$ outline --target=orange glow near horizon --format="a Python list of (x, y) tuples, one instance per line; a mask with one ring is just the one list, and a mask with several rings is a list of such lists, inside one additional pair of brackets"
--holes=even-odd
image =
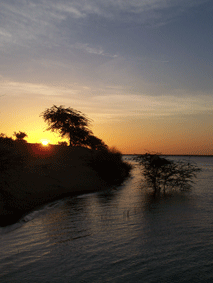
[[(156, 152), (164, 154), (176, 155), (213, 155), (213, 150), (211, 128), (210, 120), (208, 123), (201, 115), (197, 121), (194, 116), (181, 117), (177, 116), (168, 117), (161, 117), (157, 118), (144, 116), (139, 118), (133, 116), (131, 117), (119, 117), (119, 119), (103, 119), (105, 120), (96, 119), (91, 115), (93, 121), (91, 128), (95, 136), (103, 140), (110, 148), (113, 147), (117, 148), (122, 154), (143, 154), (147, 152)], [(34, 113), (29, 119), (22, 119), (16, 115), (12, 116), (10, 123), (6, 124), (2, 124), (1, 132), (6, 134), (9, 138), (13, 135), (14, 131), (18, 132), (19, 130), (24, 132), (29, 136), (25, 139), (30, 143), (42, 143), (46, 147), (42, 141), (48, 141), (48, 144), (58, 144), (59, 141), (68, 141), (64, 136), (63, 140), (57, 133), (45, 130), (46, 126), (42, 119), (38, 116), (39, 110), (38, 113)]]
[[(147, 152), (155, 152), (163, 154), (178, 155), (213, 155), (212, 140), (211, 136), (208, 131), (202, 130), (202, 128), (197, 126), (196, 131), (187, 132), (186, 128), (175, 125), (175, 121), (169, 123), (162, 120), (158, 121), (146, 119), (142, 121), (130, 121), (126, 120), (118, 123), (109, 121), (104, 123), (100, 123), (94, 120), (92, 130), (94, 135), (103, 140), (109, 147), (109, 148), (114, 147), (119, 150), (123, 154), (143, 154)], [(28, 134), (27, 142), (32, 143), (40, 143), (46, 148), (51, 144), (58, 144), (59, 141), (67, 141), (66, 138), (62, 139), (58, 134), (46, 131), (45, 136), (41, 122), (41, 126), (37, 122), (37, 128), (32, 128), (29, 124), (25, 125), (24, 123), (17, 126), (14, 130), (20, 129)], [(13, 130), (7, 132), (6, 128), (1, 131), (8, 136), (12, 136)]]
[(129, 122), (127, 118), (125, 122), (114, 123), (110, 125), (110, 122), (107, 123), (94, 125), (94, 134), (101, 139), (110, 147), (115, 147), (124, 154), (143, 154), (147, 152), (154, 152), (171, 155), (213, 155), (212, 137), (202, 124), (198, 125), (189, 120), (182, 125), (178, 125), (179, 121), (173, 120), (169, 121), (163, 118), (158, 120), (154, 119), (146, 119), (139, 121)]
[(42, 139), (41, 142), (43, 146), (48, 146), (49, 145), (49, 141), (45, 139)]

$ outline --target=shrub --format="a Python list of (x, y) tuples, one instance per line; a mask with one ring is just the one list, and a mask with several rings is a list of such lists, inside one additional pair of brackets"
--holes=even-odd
[(12, 137), (8, 137), (3, 133), (1, 133), (0, 136), (0, 144), (9, 145), (9, 146), (14, 145), (14, 139), (13, 141)]
[(18, 133), (16, 132), (14, 132), (14, 136), (16, 137), (16, 141), (26, 142), (24, 139), (29, 136), (24, 132), (19, 131)]
[(169, 189), (175, 189), (186, 190), (190, 188), (192, 183), (193, 183), (193, 179), (200, 170), (196, 165), (189, 162), (183, 161), (171, 161), (161, 157), (157, 154), (144, 154), (146, 155), (141, 155), (136, 158), (142, 166), (142, 173), (145, 178), (147, 185), (153, 188), (155, 192), (163, 190), (164, 192)]
[(122, 159), (122, 155), (119, 151), (114, 148), (111, 149), (97, 150), (93, 153), (92, 161), (91, 159), (89, 163), (89, 164), (99, 175), (103, 180), (109, 184), (118, 184), (122, 182), (129, 174), (131, 167), (128, 163), (125, 163)]

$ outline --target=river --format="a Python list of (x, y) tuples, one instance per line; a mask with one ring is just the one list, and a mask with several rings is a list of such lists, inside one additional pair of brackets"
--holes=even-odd
[[(17, 223), (9, 226), (0, 228), (0, 282), (32, 282), (130, 282), (212, 282), (213, 276), (213, 157), (183, 157), (194, 162), (202, 169), (191, 191), (171, 194), (154, 198), (150, 190), (143, 187), (143, 179), (140, 173), (140, 169), (131, 156), (123, 157), (134, 166), (131, 177), (120, 186), (105, 191), (66, 198), (46, 205), (30, 213)], [(173, 159), (180, 159), (180, 157), (169, 157)]]

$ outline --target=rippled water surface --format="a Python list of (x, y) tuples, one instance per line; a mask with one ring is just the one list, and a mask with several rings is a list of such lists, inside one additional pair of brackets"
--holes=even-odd
[[(112, 188), (107, 191), (68, 198), (47, 205), (31, 213), (18, 223), (4, 228), (0, 228), (0, 282), (138, 282), (213, 282), (213, 157), (191, 157), (189, 161), (194, 161), (203, 171), (199, 173), (195, 184), (190, 192), (179, 193), (153, 198), (151, 191), (143, 188), (143, 182), (137, 164), (128, 157), (128, 161), (135, 165), (131, 176), (122, 186)], [(180, 157), (172, 157), (176, 159)]]

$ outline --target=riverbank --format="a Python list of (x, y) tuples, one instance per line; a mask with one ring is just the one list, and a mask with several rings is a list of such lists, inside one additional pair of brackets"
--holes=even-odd
[[(52, 146), (44, 147), (38, 144), (25, 144), (17, 147), (9, 149), (10, 155), (10, 162), (14, 154), (22, 158), (15, 166), (11, 166), (1, 173), (0, 196), (0, 226), (4, 226), (16, 222), (26, 213), (37, 207), (54, 200), (62, 198), (66, 196), (102, 190), (112, 186), (113, 182), (122, 182), (128, 174), (130, 169), (125, 163), (115, 164), (118, 169), (116, 178), (112, 179), (112, 169), (107, 162), (104, 162), (103, 155), (89, 149), (80, 147), (72, 148), (60, 146)], [(104, 175), (99, 173), (104, 171), (108, 172)], [(107, 180), (107, 173), (110, 177), (110, 182)], [(101, 155), (103, 160), (99, 160)]]

